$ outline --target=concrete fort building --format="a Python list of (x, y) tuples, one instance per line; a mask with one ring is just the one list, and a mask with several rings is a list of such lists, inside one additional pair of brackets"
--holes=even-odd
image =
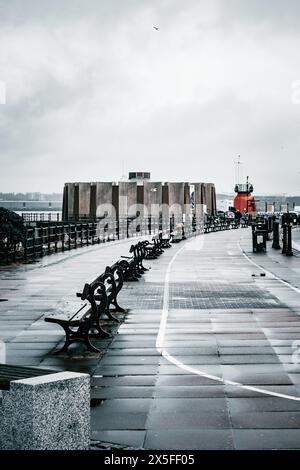
[(128, 181), (112, 182), (84, 182), (66, 183), (64, 187), (63, 200), (63, 220), (71, 222), (92, 220), (96, 221), (105, 218), (118, 220), (123, 219), (133, 219), (137, 217), (167, 220), (172, 218), (176, 221), (194, 217), (199, 221), (204, 218), (205, 214), (214, 216), (216, 212), (216, 196), (214, 183), (192, 182), (157, 182), (151, 181), (149, 172), (130, 172)]

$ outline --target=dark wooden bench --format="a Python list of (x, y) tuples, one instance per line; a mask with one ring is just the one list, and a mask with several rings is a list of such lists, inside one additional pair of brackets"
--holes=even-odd
[(137, 281), (148, 269), (143, 264), (144, 259), (147, 259), (148, 250), (147, 246), (149, 242), (141, 241), (136, 244), (130, 246), (130, 252), (131, 256), (122, 256), (121, 259), (116, 263), (122, 268), (123, 272), (124, 279), (131, 281)]
[(167, 236), (163, 236), (162, 232), (160, 232), (159, 235), (160, 242), (163, 249), (167, 249), (172, 247), (171, 242), (172, 244), (172, 239), (173, 237), (171, 235)]
[(162, 239), (158, 236), (160, 235), (156, 235), (152, 240), (155, 247), (156, 252), (158, 256), (164, 252), (164, 250), (162, 246)]
[[(80, 342), (84, 343), (89, 351), (94, 352), (100, 352), (91, 342), (91, 338), (98, 338), (109, 337), (112, 335), (101, 325), (102, 316), (106, 315), (110, 320), (119, 321), (113, 314), (113, 312), (126, 312), (119, 305), (117, 301), (117, 296), (123, 285), (123, 278), (121, 268), (114, 267), (107, 267), (105, 272), (90, 282), (85, 283), (83, 291), (76, 295), (84, 302), (67, 302), (60, 307), (60, 311), (46, 317), (44, 321), (58, 324), (64, 329), (66, 337), (64, 345), (59, 352), (67, 351), (71, 343)], [(113, 304), (114, 310), (110, 309)]]
[(141, 274), (142, 274), (148, 271), (149, 269), (150, 268), (146, 268), (143, 264), (143, 262), (146, 258), (146, 252), (145, 243), (141, 241), (142, 242), (138, 242), (135, 246), (134, 254), (136, 258), (138, 269)]
[[(94, 352), (100, 352), (97, 348), (92, 345), (90, 339), (95, 336), (98, 337), (109, 336), (109, 334), (103, 329), (98, 320), (99, 316), (96, 303), (91, 307), (89, 302), (82, 303), (76, 302), (69, 302), (60, 308), (60, 311), (46, 317), (45, 322), (55, 323), (63, 328), (66, 336), (64, 345), (59, 352), (67, 351), (70, 344), (77, 342), (84, 343), (89, 351)], [(106, 296), (103, 296), (104, 301), (103, 311), (106, 307)], [(93, 333), (95, 328), (98, 333)]]
[(154, 242), (153, 241), (151, 242), (148, 240), (147, 240), (143, 242), (143, 247), (145, 255), (145, 259), (150, 260), (157, 259), (159, 255), (156, 250), (156, 246)]
[(10, 382), (17, 380), (45, 375), (53, 374), (57, 372), (52, 370), (27, 367), (20, 366), (16, 365), (0, 364), (0, 390), (10, 390)]
[(148, 241), (143, 241), (146, 252), (145, 258), (148, 259), (155, 259), (159, 257), (159, 255), (163, 253), (164, 251), (162, 247), (162, 241), (158, 234), (152, 238), (152, 243)]
[(130, 282), (134, 281), (138, 281), (140, 277), (141, 279), (142, 274), (138, 268), (138, 261), (135, 255), (135, 250), (134, 245), (131, 245), (129, 252), (132, 255), (128, 256), (121, 256), (121, 259), (117, 261), (117, 266), (121, 267), (124, 279)]
[(121, 320), (114, 316), (114, 313), (124, 313), (127, 311), (119, 305), (117, 298), (118, 294), (123, 286), (123, 275), (122, 268), (116, 264), (106, 268), (105, 272), (98, 277), (94, 282), (100, 282), (104, 285), (106, 290), (107, 302), (106, 307), (104, 312), (107, 317), (111, 320), (118, 322)]
[(172, 243), (178, 243), (186, 239), (184, 224), (180, 224), (177, 224), (173, 229), (171, 233), (172, 239)]

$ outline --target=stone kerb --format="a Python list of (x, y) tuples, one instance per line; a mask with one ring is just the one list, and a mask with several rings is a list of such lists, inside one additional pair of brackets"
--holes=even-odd
[(90, 442), (90, 376), (86, 374), (67, 372), (62, 372), (48, 375), (14, 381), (10, 382), (10, 391), (3, 393), (2, 405), (0, 413), (0, 449), (21, 450), (84, 450), (89, 448)]

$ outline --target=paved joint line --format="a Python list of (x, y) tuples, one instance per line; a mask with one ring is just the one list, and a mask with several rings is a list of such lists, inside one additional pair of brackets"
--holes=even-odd
[(175, 253), (167, 267), (164, 284), (163, 305), (161, 319), (160, 323), (159, 330), (156, 341), (156, 348), (161, 355), (163, 351), (164, 338), (167, 325), (168, 314), (169, 310), (169, 291), (170, 275), (173, 264), (177, 257), (183, 250), (185, 247), (185, 245)]
[[(184, 364), (169, 353), (164, 347), (164, 339), (167, 326), (169, 307), (169, 290), (170, 278), (172, 267), (178, 255), (182, 252), (185, 247), (185, 245), (175, 253), (168, 265), (166, 272), (164, 284), (164, 290), (163, 305), (159, 330), (156, 341), (156, 349), (167, 361), (181, 369), (196, 375), (204, 377), (208, 379), (222, 383), (226, 385), (234, 386), (241, 389), (252, 391), (262, 394), (296, 401), (300, 401), (300, 397), (278, 393), (263, 389), (259, 387), (254, 387), (229, 380), (213, 375), (199, 369)], [(238, 241), (238, 245), (247, 260), (261, 269), (299, 293), (300, 295), (300, 290), (292, 286), (253, 262), (243, 251)]]
[(243, 249), (240, 244), (240, 241), (238, 241), (237, 244), (243, 255), (249, 262), (267, 274), (274, 279), (285, 285), (296, 292), (300, 295), (300, 289), (294, 286), (290, 283), (280, 278), (274, 274), (256, 263), (247, 255)]

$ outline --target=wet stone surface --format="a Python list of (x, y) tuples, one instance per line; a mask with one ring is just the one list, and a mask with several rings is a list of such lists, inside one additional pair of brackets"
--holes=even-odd
[[(294, 286), (300, 286), (300, 266), (298, 258), (288, 259), (270, 248), (266, 256), (251, 253), (251, 230), (214, 233), (173, 246), (158, 259), (145, 263), (150, 269), (139, 283), (126, 283), (120, 295), (120, 305), (130, 309), (121, 325), (112, 327), (115, 337), (109, 340), (93, 341), (102, 354), (85, 353), (79, 346), (67, 354), (54, 354), (63, 337), (61, 329), (44, 323), (44, 314), (54, 310), (61, 297), (72, 299), (84, 281), (123, 254), (127, 254), (129, 243), (101, 248), (42, 267), (31, 269), (21, 268), (0, 272), (1, 286), (0, 296), (9, 301), (0, 303), (0, 325), (1, 337), (6, 343), (7, 362), (89, 373), (92, 377), (92, 448), (205, 449), (245, 449), (300, 448), (300, 401), (288, 400), (287, 396), (300, 397), (300, 365), (293, 363), (294, 341), (300, 340), (300, 294), (278, 279), (283, 278)], [(162, 343), (164, 355), (156, 343), (160, 328), (163, 309), (168, 309)], [(287, 397), (276, 397), (254, 390), (228, 384), (231, 380), (267, 392), (281, 394)], [(181, 250), (173, 262), (169, 277), (170, 283), (165, 285), (166, 270), (177, 250)], [(256, 265), (249, 262), (240, 249), (238, 242), (247, 255)], [(267, 276), (259, 276), (264, 269), (268, 270)]]

